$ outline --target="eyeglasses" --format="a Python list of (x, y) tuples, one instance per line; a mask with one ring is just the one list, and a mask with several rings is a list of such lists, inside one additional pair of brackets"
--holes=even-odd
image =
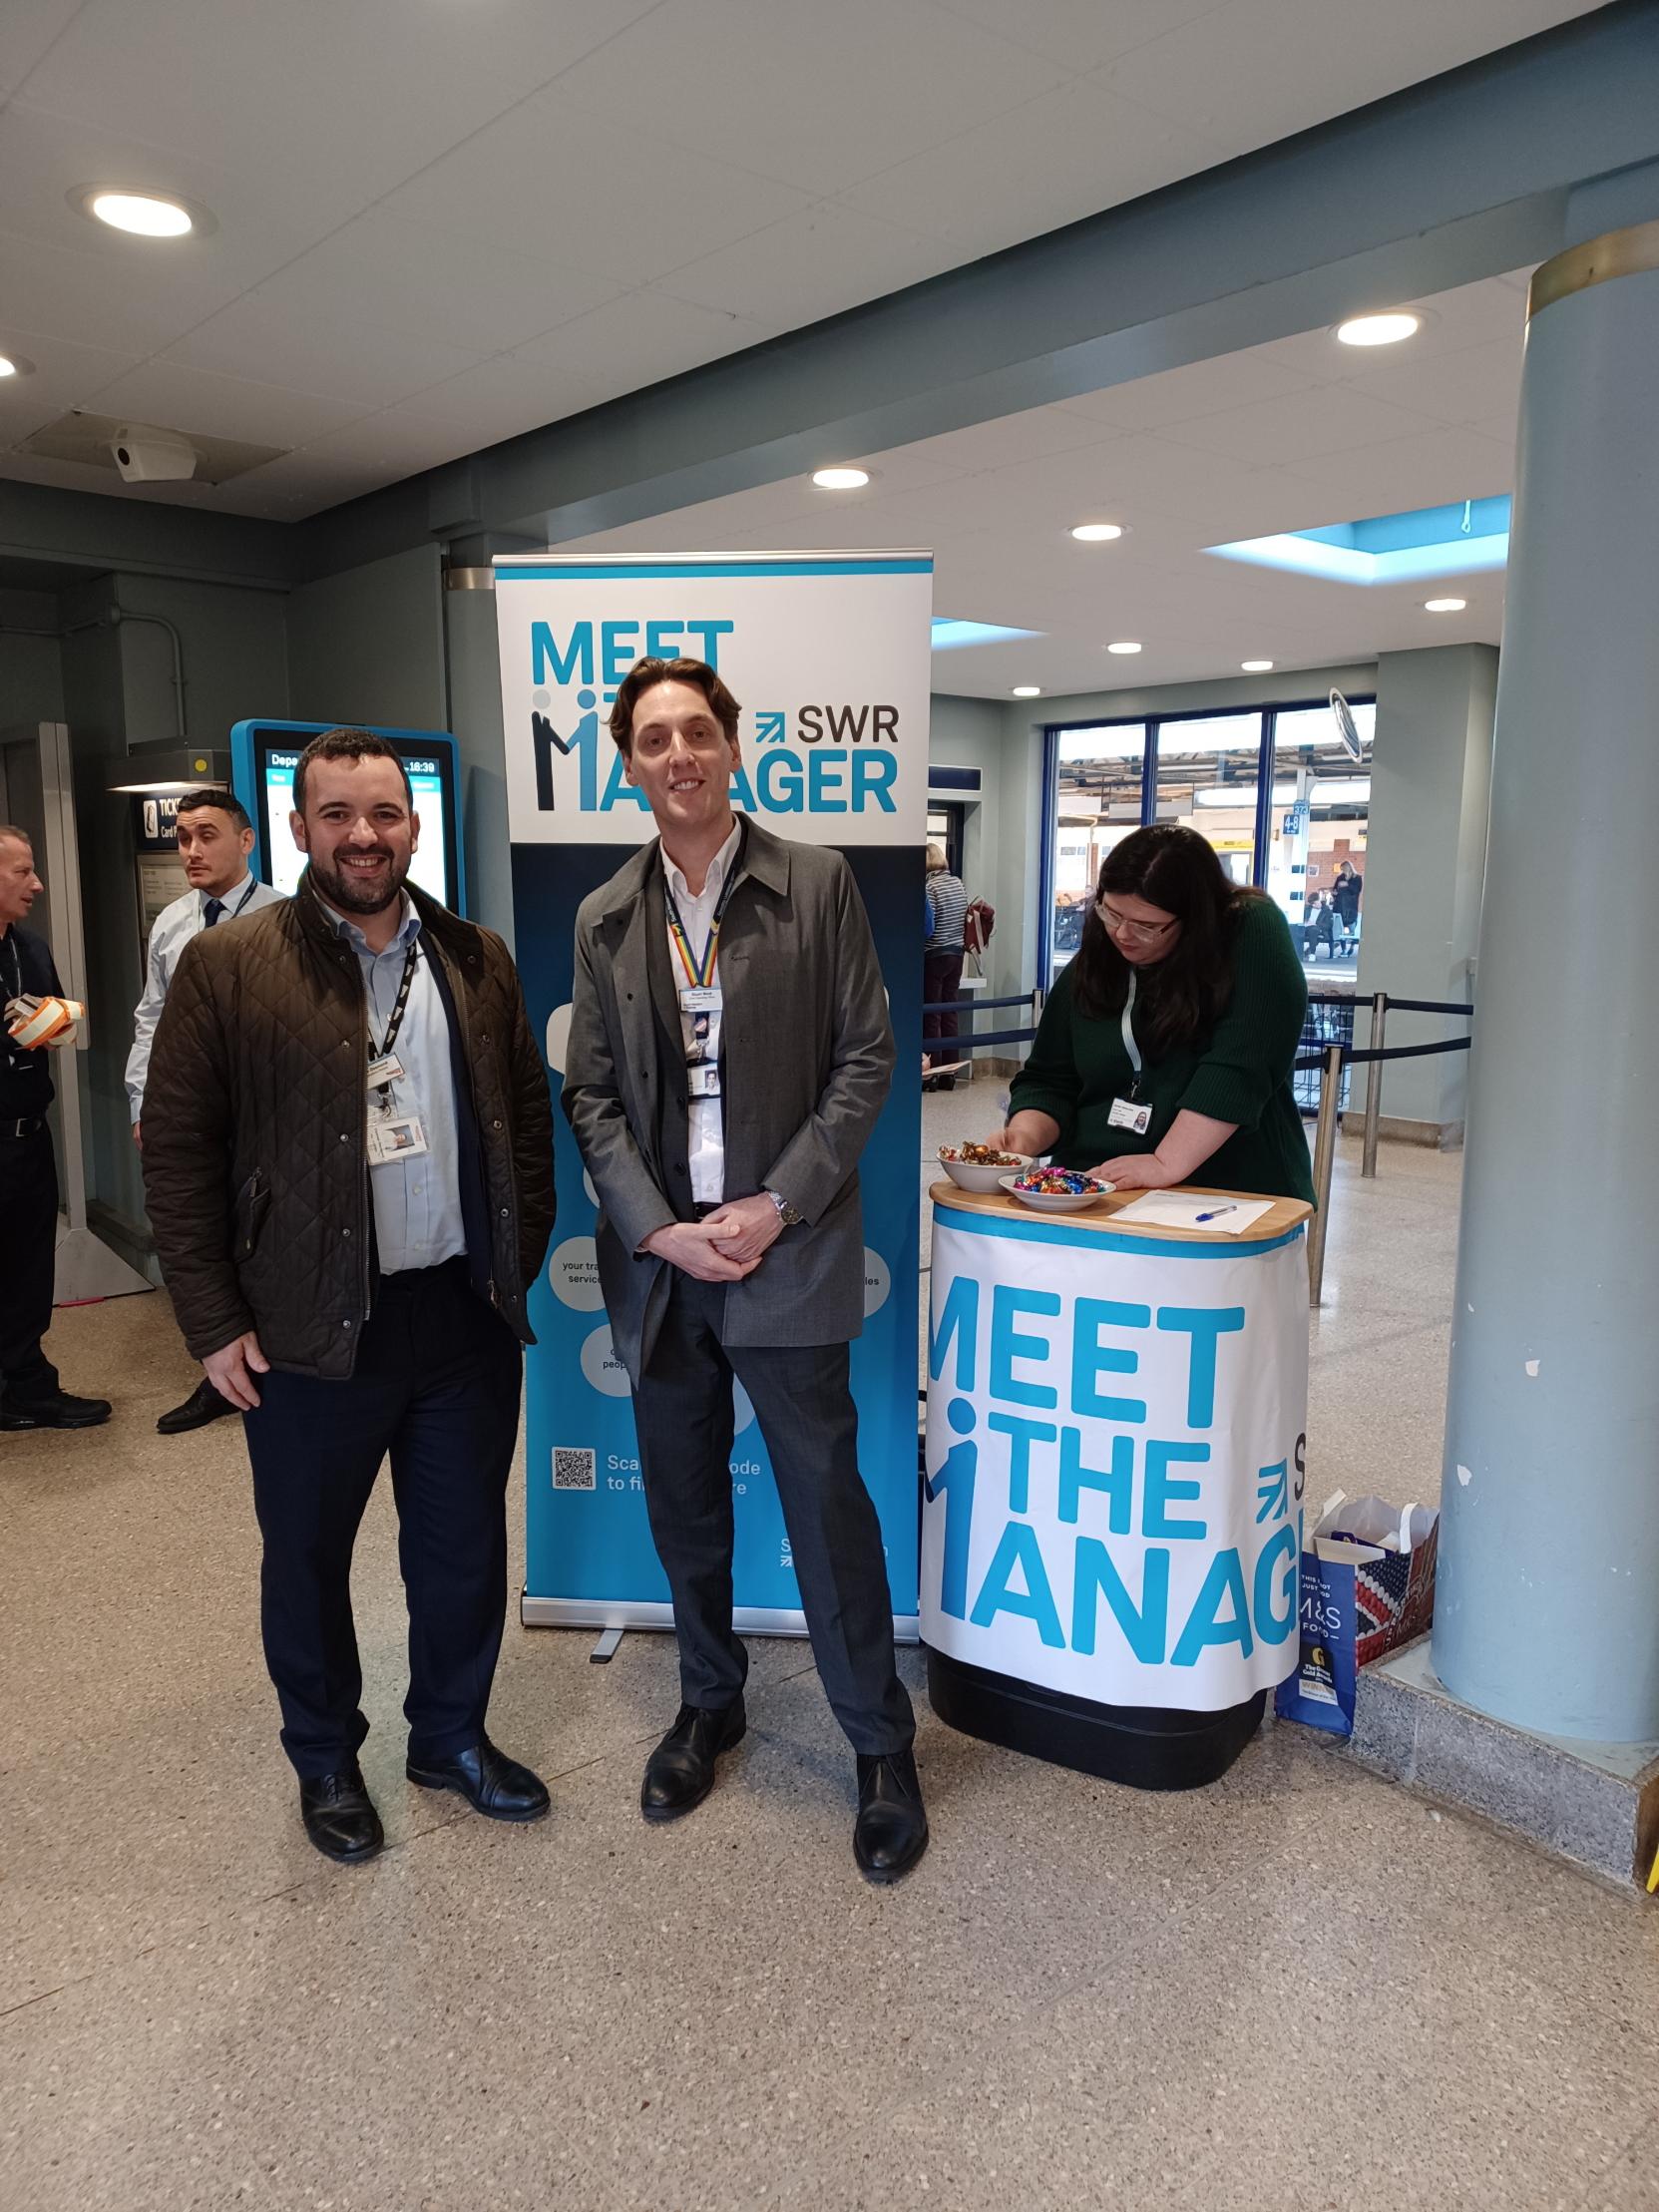
[(1136, 943), (1154, 943), (1178, 926), (1178, 917), (1156, 925), (1136, 922), (1118, 914), (1101, 898), (1095, 902), (1095, 911), (1110, 934)]

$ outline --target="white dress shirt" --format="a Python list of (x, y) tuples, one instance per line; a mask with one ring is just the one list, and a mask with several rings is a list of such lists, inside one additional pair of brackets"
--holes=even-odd
[[(154, 1034), (185, 945), (206, 926), (206, 909), (211, 895), (193, 888), (165, 908), (153, 923), (147, 955), (145, 987), (135, 1012), (135, 1035), (125, 1074), (132, 1123), (140, 1121)], [(220, 897), (223, 922), (277, 902), (284, 895), (247, 874)]]
[[(659, 848), (665, 881), (671, 890), (694, 961), (700, 959), (728, 873), (736, 860), (741, 827), (737, 821), (710, 863), (701, 892), (693, 896), (681, 871), (664, 848)], [(724, 1199), (723, 1101), (719, 1098), (688, 1099), (688, 1164), (693, 1202), (718, 1206)], [(667, 930), (669, 961), (676, 995), (689, 985), (669, 923)], [(704, 1051), (705, 1057), (718, 1062), (723, 1015), (712, 1015)], [(694, 1047), (692, 1017), (680, 1006), (681, 1039), (687, 1058)], [(712, 982), (721, 982), (717, 964)]]

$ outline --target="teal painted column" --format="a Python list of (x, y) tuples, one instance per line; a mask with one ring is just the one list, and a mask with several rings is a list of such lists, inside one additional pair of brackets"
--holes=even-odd
[(1434, 1638), (1435, 1667), (1450, 1691), (1477, 1708), (1529, 1729), (1623, 1743), (1659, 1738), (1659, 1029), (1653, 1014), (1659, 931), (1659, 221), (1600, 236), (1547, 262), (1533, 279), (1526, 342), (1504, 640), (1498, 689), (1443, 1499), (1443, 1549)]

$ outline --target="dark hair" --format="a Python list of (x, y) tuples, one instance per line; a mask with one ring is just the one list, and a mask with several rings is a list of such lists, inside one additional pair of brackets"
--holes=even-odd
[(251, 821), (246, 811), (232, 793), (222, 788), (203, 787), (182, 794), (177, 801), (176, 815), (199, 811), (206, 808), (216, 808), (229, 816), (237, 833), (251, 829)]
[(293, 807), (303, 816), (305, 783), (309, 765), (320, 760), (388, 758), (397, 764), (411, 812), (413, 808), (412, 788), (403, 755), (389, 739), (358, 727), (342, 725), (331, 728), (311, 738), (302, 751), (294, 770), (292, 790)]
[[(1151, 1047), (1160, 1056), (1193, 1043), (1212, 1029), (1231, 992), (1234, 938), (1242, 907), (1264, 894), (1230, 881), (1215, 851), (1200, 833), (1176, 823), (1146, 825), (1123, 839), (1104, 859), (1095, 898), (1114, 893), (1141, 898), (1180, 920), (1181, 929), (1167, 958), (1136, 971), (1149, 1018)], [(1073, 1000), (1079, 1015), (1096, 1019), (1120, 1013), (1127, 995), (1129, 968), (1091, 903), (1073, 965)]]
[(702, 660), (683, 658), (668, 660), (647, 657), (635, 663), (619, 689), (609, 718), (610, 731), (624, 757), (631, 752), (632, 716), (637, 699), (645, 689), (664, 681), (682, 682), (700, 690), (719, 722), (728, 742), (736, 742), (740, 711), (738, 703), (715, 669)]

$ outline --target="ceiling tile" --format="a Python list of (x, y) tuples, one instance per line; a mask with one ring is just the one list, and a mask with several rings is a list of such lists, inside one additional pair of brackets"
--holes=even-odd
[[(526, 102), (388, 196), (384, 210), (436, 236), (478, 237), (511, 251), (633, 286), (651, 280), (688, 259), (757, 230), (808, 205), (808, 195), (646, 133), (630, 138), (561, 89)], [(718, 138), (722, 151), (733, 142), (729, 131)]]
[(472, 364), (479, 358), (478, 352), (434, 338), (384, 331), (355, 319), (323, 326), (302, 323), (249, 296), (220, 311), (170, 348), (163, 358), (256, 381), (272, 381), (373, 407), (393, 403)]
[(91, 405), (103, 388), (133, 365), (133, 356), (7, 325), (0, 328), (0, 350), (32, 362), (33, 374), (0, 379), (0, 448), (26, 437), (73, 408)]
[[(819, 196), (834, 195), (892, 164), (895, 152), (940, 142), (1061, 82), (1061, 70), (1042, 58), (925, 0), (837, 0), (833, 7), (816, 0), (669, 0), (570, 73), (562, 88), (587, 108), (628, 128), (628, 160), (648, 139), (707, 153)], [(671, 89), (671, 96), (641, 103), (641, 87)], [(902, 207), (879, 211), (905, 221)]]
[(29, 80), (27, 97), (65, 116), (107, 131), (130, 132), (141, 115), (147, 142), (253, 176), (275, 204), (315, 189), (338, 221), (380, 196), (567, 68), (651, 5), (645, 0), (491, 0), (487, 12), (439, 0), (279, 0), (279, 4), (226, 6), (225, 0), (92, 0)]
[(1019, 7), (1010, 7), (1007, 0), (941, 0), (950, 13), (977, 23), (1075, 71), (1090, 71), (1190, 20), (1211, 13), (1224, 0), (1111, 0), (1109, 7), (1098, 0), (1021, 0)]
[(1383, 7), (1370, 0), (1233, 0), (1177, 27), (1113, 62), (1102, 75), (1112, 87), (1236, 153), (1255, 150), (1590, 10), (1598, 0), (1391, 0)]
[(1423, 425), (1420, 416), (1357, 393), (1345, 385), (1316, 387), (1173, 426), (1163, 433), (1166, 439), (1259, 466), (1342, 452), (1408, 435)]
[(594, 384), (553, 367), (510, 357), (489, 360), (416, 392), (391, 412), (394, 417), (472, 433), (476, 446), (489, 445), (585, 410), (607, 395)]
[(1351, 520), (1504, 493), (1513, 489), (1514, 446), (1462, 427), (1437, 427), (1412, 438), (1371, 446), (1358, 453), (1337, 453), (1286, 463), (1288, 472), (1337, 495), (1344, 511), (1330, 520)]
[[(1113, 442), (1109, 431), (1065, 406), (1052, 405), (998, 418), (919, 441), (898, 451), (906, 461), (924, 461), (945, 473), (979, 473), (1088, 447), (1104, 448)], [(872, 468), (887, 468), (893, 458), (879, 453), (870, 458)]]
[(9, 0), (0, 15), (0, 99), (20, 86), (76, 16), (82, 0)]
[(481, 352), (505, 351), (616, 296), (622, 288), (617, 280), (511, 252), (485, 239), (442, 234), (375, 210), (352, 221), (257, 287), (255, 296), (287, 315), (320, 321), (358, 315), (384, 329), (422, 334), (435, 330), (465, 331)]
[(1438, 422), (1470, 422), (1507, 412), (1512, 426), (1518, 412), (1522, 351), (1518, 335), (1452, 353), (1412, 358), (1406, 351), (1347, 381), (1344, 388), (1406, 408)]
[(753, 344), (771, 332), (746, 318), (674, 298), (654, 290), (640, 290), (623, 295), (562, 325), (515, 351), (514, 360), (543, 365), (592, 386), (600, 398), (634, 390)]
[(115, 348), (136, 356), (148, 355), (235, 298), (243, 287), (236, 278), (194, 256), (191, 261), (146, 267), (140, 257), (81, 252), (0, 231), (0, 295), (8, 325), (51, 332), (71, 342)]
[(882, 212), (953, 244), (965, 258), (985, 254), (1099, 212), (1212, 166), (1226, 157), (1213, 143), (1092, 83), (1079, 81), (1015, 107), (945, 143), (912, 155), (838, 197), (870, 213)]
[(676, 297), (769, 323), (772, 329), (798, 327), (913, 284), (953, 264), (956, 254), (937, 240), (831, 202), (823, 202), (661, 276), (655, 287)]
[(275, 384), (219, 374), (173, 361), (151, 360), (108, 382), (98, 394), (98, 412), (200, 436), (232, 439), (291, 448), (344, 426), (370, 409), (361, 403), (329, 398)]

